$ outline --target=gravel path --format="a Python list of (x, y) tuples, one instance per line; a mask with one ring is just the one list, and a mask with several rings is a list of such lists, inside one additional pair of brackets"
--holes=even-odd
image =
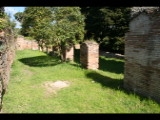
[(103, 51), (100, 51), (100, 55), (102, 56), (111, 57), (115, 58), (124, 59), (124, 55), (116, 53), (112, 53)]

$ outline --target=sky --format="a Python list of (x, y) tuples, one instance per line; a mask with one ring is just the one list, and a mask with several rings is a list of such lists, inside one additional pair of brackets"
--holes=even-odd
[(19, 22), (15, 20), (15, 17), (14, 19), (14, 14), (18, 12), (23, 12), (25, 8), (26, 7), (5, 7), (5, 12), (11, 16), (11, 20), (14, 20), (16, 21), (16, 28), (21, 28), (21, 26)]

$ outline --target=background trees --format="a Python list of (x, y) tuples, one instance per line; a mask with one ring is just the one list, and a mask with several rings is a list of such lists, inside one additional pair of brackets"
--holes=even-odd
[(39, 46), (42, 50), (42, 52), (45, 44), (46, 46), (49, 40), (50, 40), (52, 31), (52, 27), (51, 22), (52, 24), (53, 18), (52, 12), (49, 8), (45, 7), (26, 7), (23, 13), (19, 12), (14, 15), (17, 20), (22, 23), (21, 34), (25, 36), (30, 36), (32, 37), (38, 42)]
[(17, 20), (22, 23), (21, 34), (25, 36), (30, 36), (37, 40), (38, 43), (40, 47), (43, 51), (43, 45), (48, 46), (52, 45), (56, 49), (59, 56), (61, 56), (62, 61), (66, 61), (65, 52), (72, 46), (77, 42), (84, 40), (84, 17), (81, 13), (79, 7), (26, 7), (24, 12), (22, 13), (17, 13), (14, 15)]
[[(16, 23), (13, 19), (13, 22), (10, 18), (10, 16), (5, 13), (5, 11), (4, 7), (0, 7), (0, 31), (10, 30), (15, 33), (15, 30)], [(13, 35), (15, 36), (16, 34)]]
[(124, 51), (124, 35), (128, 30), (128, 26), (130, 19), (130, 13), (131, 9), (126, 7), (82, 7), (81, 11), (85, 16), (86, 19), (85, 20), (86, 24), (85, 29), (86, 30), (85, 39), (95, 39), (99, 44), (100, 42), (100, 49), (103, 50), (112, 52), (116, 52), (123, 53)]
[(65, 61), (65, 52), (69, 47), (77, 42), (83, 41), (89, 39), (93, 39), (97, 41), (100, 45), (100, 50), (112, 52), (124, 53), (124, 36), (128, 29), (128, 24), (129, 26), (131, 8), (127, 7), (72, 7), (26, 7), (25, 11), (21, 13), (20, 12), (15, 14), (15, 18), (22, 23), (21, 34), (25, 36), (30, 36), (34, 38), (38, 41), (39, 45), (43, 51), (43, 45), (48, 46), (53, 46), (60, 57)]
[(84, 16), (81, 14), (80, 9), (79, 7), (58, 7), (53, 9), (54, 13), (55, 22), (54, 27), (55, 34), (54, 35), (54, 44), (55, 42), (58, 47), (58, 50), (61, 56), (61, 59), (64, 61), (66, 61), (66, 51), (68, 51), (74, 44), (84, 40), (84, 27), (85, 25), (84, 20)]

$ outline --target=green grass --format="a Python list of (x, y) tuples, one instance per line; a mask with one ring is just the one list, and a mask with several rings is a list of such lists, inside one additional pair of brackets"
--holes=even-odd
[[(108, 58), (101, 56), (99, 60), (100, 64), (99, 70), (94, 71), (81, 68), (79, 64), (79, 61), (76, 57), (76, 62), (68, 63), (60, 63), (59, 59), (54, 57), (47, 56), (46, 54), (39, 51), (24, 50), (22, 51), (17, 51), (16, 58), (12, 66), (10, 82), (9, 83), (7, 92), (4, 96), (3, 103), (3, 107), (2, 111), (5, 113), (160, 113), (160, 105), (157, 103), (147, 98), (142, 97), (132, 93), (125, 91), (122, 86), (123, 86), (124, 68), (124, 61), (119, 59), (112, 58)], [(50, 81), (58, 81), (56, 80), (69, 81), (71, 86), (62, 89), (57, 92), (57, 94), (47, 95), (45, 90), (42, 86), (45, 82)]]

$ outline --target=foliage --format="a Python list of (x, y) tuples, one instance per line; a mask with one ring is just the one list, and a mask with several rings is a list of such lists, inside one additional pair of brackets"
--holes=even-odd
[(94, 39), (99, 43), (101, 44), (100, 47), (102, 50), (106, 50), (112, 52), (119, 52), (123, 53), (124, 51), (124, 36), (127, 31), (128, 31), (128, 27), (130, 18), (130, 8), (124, 7), (82, 7), (82, 8), (81, 12), (85, 15), (86, 19), (85, 18), (86, 26), (85, 28), (86, 32), (85, 39)]
[(4, 7), (0, 7), (0, 18), (4, 18), (5, 14), (5, 10)]
[(0, 31), (5, 29), (8, 25), (8, 23), (6, 19), (2, 18), (0, 18)]
[(47, 43), (48, 41), (49, 40), (50, 40), (53, 29), (52, 28), (52, 23), (53, 19), (52, 12), (49, 8), (45, 7), (26, 7), (23, 13), (16, 13), (15, 15), (16, 19), (22, 22), (22, 27), (21, 29), (22, 35), (26, 36), (30, 36), (37, 40), (39, 44), (39, 47), (41, 47), (43, 51), (43, 44)]
[[(100, 70), (94, 71), (83, 69), (76, 63), (63, 63), (59, 62), (57, 58), (48, 56), (44, 53), (39, 51), (24, 50), (22, 51), (17, 51), (15, 60), (12, 68), (10, 80), (8, 88), (8, 92), (4, 95), (3, 105), (2, 109), (3, 113), (160, 113), (160, 104), (157, 103), (147, 98), (141, 97), (133, 93), (127, 93), (121, 86), (123, 82), (123, 70), (124, 60), (123, 60), (101, 56), (100, 59)], [(58, 80), (70, 82), (70, 87), (62, 89), (56, 92), (56, 94), (47, 92), (44, 86), (45, 82), (54, 82)]]
[(14, 14), (15, 19), (19, 22), (22, 23), (23, 21), (24, 16), (22, 15), (24, 15), (23, 12), (18, 12)]
[(61, 55), (61, 59), (64, 61), (66, 60), (65, 57), (65, 51), (67, 50), (76, 43), (80, 43), (78, 42), (83, 41), (84, 35), (84, 25), (85, 27), (84, 20), (84, 16), (81, 14), (80, 9), (79, 7), (57, 7), (53, 9), (55, 18), (54, 29), (55, 33), (54, 34), (54, 43), (58, 43), (55, 45), (58, 46), (59, 50), (59, 54)]
[[(1, 7), (0, 10), (0, 15), (1, 13), (0, 18), (0, 31), (2, 32), (3, 30), (5, 37), (10, 37), (8, 39), (12, 39), (12, 36), (14, 40), (14, 37), (16, 37), (15, 26), (16, 26), (16, 22), (13, 20), (11, 20), (11, 16), (6, 13), (5, 14), (4, 7)], [(3, 12), (3, 16), (2, 14)], [(11, 40), (9, 40), (11, 41), (13, 40)]]
[(22, 23), (22, 27), (21, 31), (22, 35), (26, 36), (30, 36), (37, 40), (39, 44), (43, 51), (43, 46), (45, 45), (46, 47), (53, 46), (53, 48), (57, 48), (56, 51), (63, 61), (65, 61), (65, 51), (69, 49), (74, 44), (83, 40), (84, 34), (84, 17), (81, 13), (79, 7), (26, 7), (24, 12), (22, 13), (17, 13), (14, 15), (16, 19)]

